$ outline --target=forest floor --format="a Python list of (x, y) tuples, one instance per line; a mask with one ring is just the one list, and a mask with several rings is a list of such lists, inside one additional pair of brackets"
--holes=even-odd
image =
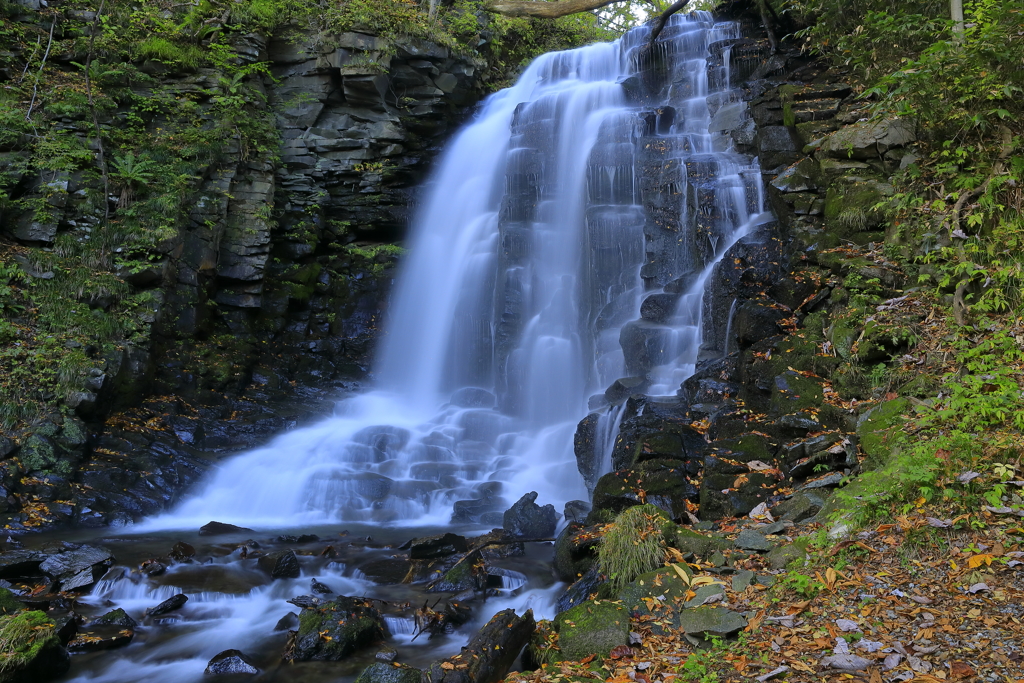
[[(656, 628), (674, 606), (669, 603), (649, 615), (631, 621), (633, 647), (616, 647), (608, 658), (548, 665), (538, 671), (510, 674), (507, 683), (562, 683), (568, 681), (601, 680), (611, 683), (703, 683), (753, 681), (860, 681), (864, 683), (959, 681), (1024, 682), (1024, 524), (1019, 517), (984, 510), (959, 519), (943, 519), (938, 511), (916, 506), (892, 520), (838, 543), (826, 540), (825, 528), (806, 526), (798, 529), (815, 537), (822, 549), (809, 555), (803, 566), (769, 572), (760, 557), (734, 567), (776, 576), (773, 586), (747, 585), (716, 574), (726, 593), (719, 604), (748, 615), (748, 627), (736, 637), (696, 647), (681, 632)], [(710, 566), (690, 564), (698, 576)]]

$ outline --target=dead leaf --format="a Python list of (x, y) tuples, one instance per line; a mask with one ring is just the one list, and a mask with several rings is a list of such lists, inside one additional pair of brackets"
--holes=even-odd
[(897, 667), (901, 663), (903, 656), (898, 653), (891, 653), (884, 658), (883, 665), (884, 670), (891, 670)]
[(959, 482), (964, 484), (968, 483), (975, 478), (981, 476), (980, 473), (972, 471), (967, 471), (960, 474), (957, 478)]
[(926, 520), (929, 525), (936, 528), (948, 528), (953, 526), (952, 521), (950, 520), (943, 520), (932, 517), (926, 517)]
[(858, 625), (855, 621), (848, 619), (844, 619), (842, 618), (835, 621), (836, 624), (842, 631), (847, 632), (859, 631), (860, 629)]
[(626, 645), (620, 645), (613, 648), (608, 656), (612, 659), (615, 660), (627, 657), (631, 657), (632, 651), (630, 647)]
[(978, 582), (972, 585), (967, 589), (967, 592), (974, 594), (985, 591), (986, 592), (991, 590), (987, 584)]
[(821, 661), (821, 665), (826, 668), (831, 668), (846, 671), (862, 671), (867, 669), (870, 665), (871, 661), (865, 658), (855, 655), (849, 654), (837, 654), (825, 658)]
[(950, 673), (953, 679), (973, 678), (976, 674), (975, 670), (970, 666), (964, 662), (960, 661), (954, 661), (950, 663)]
[(441, 663), (441, 668), (444, 670), (453, 670), (455, 669), (455, 665), (450, 662), (445, 661)]
[(767, 673), (762, 675), (755, 678), (760, 683), (764, 683), (769, 680), (786, 672), (790, 671), (790, 666), (781, 666)]

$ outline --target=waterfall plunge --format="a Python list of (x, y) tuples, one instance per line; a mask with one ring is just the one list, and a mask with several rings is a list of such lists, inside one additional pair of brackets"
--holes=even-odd
[[(285, 526), (341, 521), (413, 524), (448, 524), (455, 501), (466, 500), (453, 521), (500, 526), (500, 513), (526, 491), (538, 490), (540, 503), (562, 503), (587, 496), (571, 447), (576, 424), (588, 412), (588, 398), (629, 372), (620, 343), (624, 325), (645, 325), (648, 350), (658, 358), (647, 369), (652, 393), (672, 393), (693, 370), (700, 346), (703, 288), (717, 260), (762, 210), (756, 163), (727, 151), (727, 137), (709, 133), (707, 46), (738, 35), (735, 24), (715, 24), (707, 12), (673, 17), (657, 48), (671, 65), (669, 99), (678, 115), (646, 131), (640, 105), (631, 104), (622, 83), (633, 74), (647, 28), (637, 29), (617, 41), (538, 57), (513, 87), (492, 95), (443, 153), (408, 241), (409, 253), (400, 273), (378, 363), (376, 389), (340, 403), (333, 418), (277, 436), (269, 445), (226, 461), (179, 509), (145, 523), (148, 528), (192, 528), (212, 519), (249, 526)], [(653, 324), (640, 319), (641, 299), (659, 289), (656, 279), (640, 277), (650, 249), (644, 226), (649, 226), (635, 169), (638, 145), (643, 135), (656, 137), (677, 150), (674, 163), (704, 169), (704, 186), (679, 193), (677, 210), (690, 233), (680, 235), (676, 255), (691, 281), (668, 318)]]

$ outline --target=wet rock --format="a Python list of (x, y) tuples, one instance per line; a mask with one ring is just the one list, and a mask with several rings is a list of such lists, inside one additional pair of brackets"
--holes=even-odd
[(477, 548), (462, 558), (440, 578), (429, 584), (427, 590), (431, 592), (444, 592), (457, 593), (468, 590), (481, 590), (486, 587), (486, 572), (483, 565), (482, 552)]
[(56, 631), (62, 645), (67, 647), (69, 643), (77, 634), (82, 622), (82, 618), (74, 612), (70, 610), (54, 609), (50, 609), (47, 615), (55, 624)]
[(481, 522), (482, 518), (490, 513), (499, 513), (506, 503), (500, 496), (486, 495), (482, 498), (456, 501), (453, 506), (452, 523), (468, 523)]
[(469, 547), (465, 537), (452, 533), (413, 539), (399, 548), (403, 550), (409, 550), (409, 557), (413, 560), (425, 560), (438, 559), (467, 552)]
[(392, 662), (396, 660), (398, 656), (398, 651), (393, 647), (385, 645), (375, 654), (374, 658), (379, 662)]
[(628, 645), (629, 623), (629, 613), (626, 608), (611, 601), (594, 600), (585, 602), (559, 614), (554, 621), (559, 634), (559, 646), (563, 655), (569, 660), (578, 660), (592, 654), (605, 658), (615, 646)]
[(596, 564), (596, 550), (601, 538), (594, 527), (586, 527), (580, 523), (570, 523), (558, 536), (555, 542), (553, 564), (556, 575), (563, 581), (574, 582)]
[(149, 617), (153, 617), (160, 616), (179, 609), (185, 605), (188, 600), (187, 596), (183, 594), (177, 594), (155, 606), (146, 610), (145, 614)]
[(731, 544), (728, 540), (717, 536), (703, 534), (696, 531), (679, 528), (671, 540), (671, 545), (679, 550), (685, 555), (691, 554), (695, 557), (703, 559), (709, 558), (715, 553), (729, 548)]
[(858, 122), (840, 129), (828, 137), (819, 147), (819, 153), (838, 159), (868, 160), (881, 158), (890, 149), (906, 146), (916, 140), (915, 126), (913, 121), (908, 119), (886, 119), (888, 120)]
[(238, 650), (230, 649), (215, 655), (209, 662), (204, 672), (205, 675), (255, 675), (261, 671), (245, 654)]
[(493, 408), (496, 404), (496, 397), (490, 392), (484, 389), (473, 387), (464, 387), (453, 393), (450, 401), (452, 405), (464, 408)]
[(270, 575), (272, 579), (289, 578), (299, 578), (301, 571), (300, 567), (296, 554), (291, 550), (282, 550), (260, 557), (257, 562), (257, 566), (263, 571)]
[(276, 624), (274, 628), (274, 632), (293, 630), (297, 628), (299, 624), (299, 618), (297, 613), (291, 612), (280, 619)]
[(640, 311), (641, 318), (655, 322), (663, 322), (673, 315), (677, 303), (679, 299), (678, 295), (670, 293), (664, 293), (660, 294), (653, 294), (644, 299)]
[(135, 633), (133, 627), (124, 627), (114, 624), (95, 623), (78, 630), (77, 634), (71, 639), (67, 646), (68, 650), (73, 653), (101, 651), (126, 646), (133, 640)]
[(409, 572), (411, 565), (410, 561), (402, 557), (386, 557), (369, 561), (359, 565), (359, 569), (370, 579), (380, 584), (395, 584), (404, 582)]
[(165, 573), (167, 569), (166, 565), (156, 560), (146, 560), (140, 566), (140, 571), (144, 574), (151, 577), (159, 576)]
[(252, 529), (245, 528), (230, 524), (212, 521), (200, 528), (199, 533), (200, 536), (212, 536), (236, 534), (253, 533)]
[(283, 535), (278, 537), (277, 541), (281, 543), (296, 544), (306, 544), (316, 542), (321, 539), (315, 534), (303, 534), (301, 535)]
[(578, 500), (567, 501), (564, 507), (563, 514), (564, 518), (571, 522), (581, 522), (586, 518), (587, 514), (591, 511), (592, 507), (589, 502)]
[(190, 560), (194, 557), (196, 552), (194, 547), (187, 543), (179, 541), (172, 548), (168, 556), (173, 560), (179, 562), (185, 562)]
[(16, 595), (6, 588), (0, 586), (0, 614), (11, 614), (20, 611), (26, 606), (20, 601)]
[(26, 637), (15, 637), (0, 644), (0, 658), (4, 663), (0, 678), (5, 683), (42, 683), (63, 675), (70, 667), (70, 658), (57, 633), (56, 624), (41, 611), (27, 611), (14, 615), (0, 616), (0, 629), (14, 633), (25, 633)]
[[(664, 568), (642, 574), (633, 582), (621, 591), (618, 596), (619, 601), (628, 609), (635, 612), (650, 613), (646, 602), (652, 598), (670, 605), (675, 603), (677, 598), (684, 601), (690, 588), (678, 575), (674, 569)], [(678, 566), (688, 575), (692, 576), (692, 572), (682, 562)]]
[(617, 513), (627, 508), (645, 502), (653, 504), (668, 513), (671, 518), (682, 518), (687, 510), (687, 502), (699, 498), (699, 489), (690, 479), (681, 462), (663, 459), (646, 461), (633, 468), (608, 473), (599, 480), (594, 493), (592, 518), (596, 511), (606, 510)]
[(387, 663), (379, 662), (372, 664), (361, 672), (354, 683), (420, 683), (422, 670), (403, 664), (395, 665), (389, 659)]
[(318, 581), (317, 578), (311, 578), (311, 589), (313, 593), (318, 594), (330, 594), (335, 592), (328, 586)]
[(617, 379), (605, 392), (605, 396), (610, 405), (616, 405), (633, 395), (637, 394), (641, 394), (649, 387), (650, 383), (646, 377), (629, 377)]
[(114, 562), (114, 556), (104, 548), (90, 546), (81, 546), (50, 555), (39, 565), (39, 569), (47, 576), (59, 583), (61, 591), (70, 591), (90, 586), (107, 572)]
[(492, 683), (503, 679), (528, 641), (536, 626), (531, 609), (519, 618), (513, 609), (506, 609), (495, 615), (470, 641), (460, 654), (432, 664), (423, 674), (423, 679), (435, 683)]
[(386, 632), (382, 616), (371, 602), (348, 597), (339, 597), (333, 601), (311, 608), (304, 608), (299, 615), (299, 627), (291, 648), (285, 653), (284, 658), (290, 661), (337, 661), (345, 658), (357, 651), (384, 639)]
[(592, 594), (596, 593), (604, 582), (604, 578), (599, 572), (596, 565), (590, 567), (587, 571), (570, 585), (566, 589), (556, 600), (555, 606), (556, 612), (563, 612), (587, 601)]
[(10, 550), (0, 553), (0, 578), (5, 579), (28, 577), (39, 574), (39, 568), (43, 561), (47, 559), (47, 555), (41, 552), (33, 550)]
[(556, 528), (559, 516), (551, 504), (540, 506), (535, 503), (538, 496), (538, 492), (529, 492), (504, 513), (503, 522), (504, 530), (515, 537), (524, 538), (547, 538), (553, 535)]
[(122, 628), (135, 630), (139, 624), (121, 608), (118, 608), (102, 615), (91, 622), (92, 625), (116, 626)]
[(602, 465), (602, 457), (597, 448), (597, 428), (600, 418), (599, 413), (590, 413), (578, 423), (573, 440), (574, 453), (577, 463), (577, 468), (580, 473), (589, 492), (592, 492), (600, 473)]

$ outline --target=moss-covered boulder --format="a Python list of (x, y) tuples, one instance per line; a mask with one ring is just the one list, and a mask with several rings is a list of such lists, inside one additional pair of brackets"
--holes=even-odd
[(11, 614), (16, 613), (26, 608), (19, 600), (16, 595), (9, 590), (5, 588), (0, 587), (0, 614)]
[(578, 660), (595, 653), (598, 657), (607, 657), (613, 647), (628, 644), (629, 624), (629, 611), (620, 603), (603, 600), (595, 600), (585, 602), (557, 616), (555, 622), (559, 637), (559, 646), (564, 659)]
[(423, 672), (419, 669), (396, 662), (385, 663), (377, 662), (364, 669), (357, 678), (355, 683), (419, 683)]
[(285, 659), (295, 661), (337, 661), (349, 656), (354, 652), (381, 640), (385, 637), (385, 625), (380, 612), (368, 601), (346, 597), (341, 597), (314, 608), (304, 608), (299, 617), (299, 627), (293, 645), (285, 655)]
[(701, 639), (713, 637), (727, 637), (746, 627), (748, 621), (740, 614), (721, 607), (702, 606), (682, 611), (680, 618), (680, 626), (687, 635)]
[[(642, 462), (630, 469), (615, 471), (602, 476), (595, 489), (593, 499), (594, 512), (604, 510), (618, 512), (645, 502), (655, 505), (673, 518), (681, 518), (687, 510), (686, 502), (698, 499), (699, 491), (688, 475), (682, 462), (674, 460), (659, 459)], [(593, 511), (587, 521), (594, 521)]]
[(704, 534), (690, 529), (678, 528), (672, 536), (667, 538), (669, 545), (676, 548), (685, 555), (692, 555), (698, 558), (706, 559), (712, 556), (715, 552), (719, 552), (729, 548), (732, 544), (726, 539), (708, 534)]
[(63, 675), (70, 668), (70, 658), (67, 651), (60, 642), (55, 623), (41, 611), (25, 611), (14, 615), (0, 616), (0, 683), (43, 683)]
[(910, 402), (904, 398), (897, 398), (879, 404), (860, 417), (857, 426), (857, 434), (860, 440), (860, 447), (867, 457), (865, 461), (865, 467), (872, 469), (879, 467), (887, 461), (891, 454), (893, 436), (895, 432), (893, 428), (904, 420), (903, 415), (910, 411)]
[(573, 582), (583, 576), (597, 561), (596, 550), (601, 538), (596, 528), (573, 523), (568, 525), (559, 535), (556, 540), (554, 550), (554, 569), (559, 578), (564, 581)]
[[(618, 597), (623, 606), (633, 611), (646, 613), (651, 611), (648, 603), (651, 599), (670, 606), (677, 599), (684, 599), (689, 589), (689, 585), (682, 579), (674, 568), (669, 567), (640, 575), (636, 580), (619, 593)], [(677, 565), (688, 577), (692, 577), (692, 571), (684, 564)]]

